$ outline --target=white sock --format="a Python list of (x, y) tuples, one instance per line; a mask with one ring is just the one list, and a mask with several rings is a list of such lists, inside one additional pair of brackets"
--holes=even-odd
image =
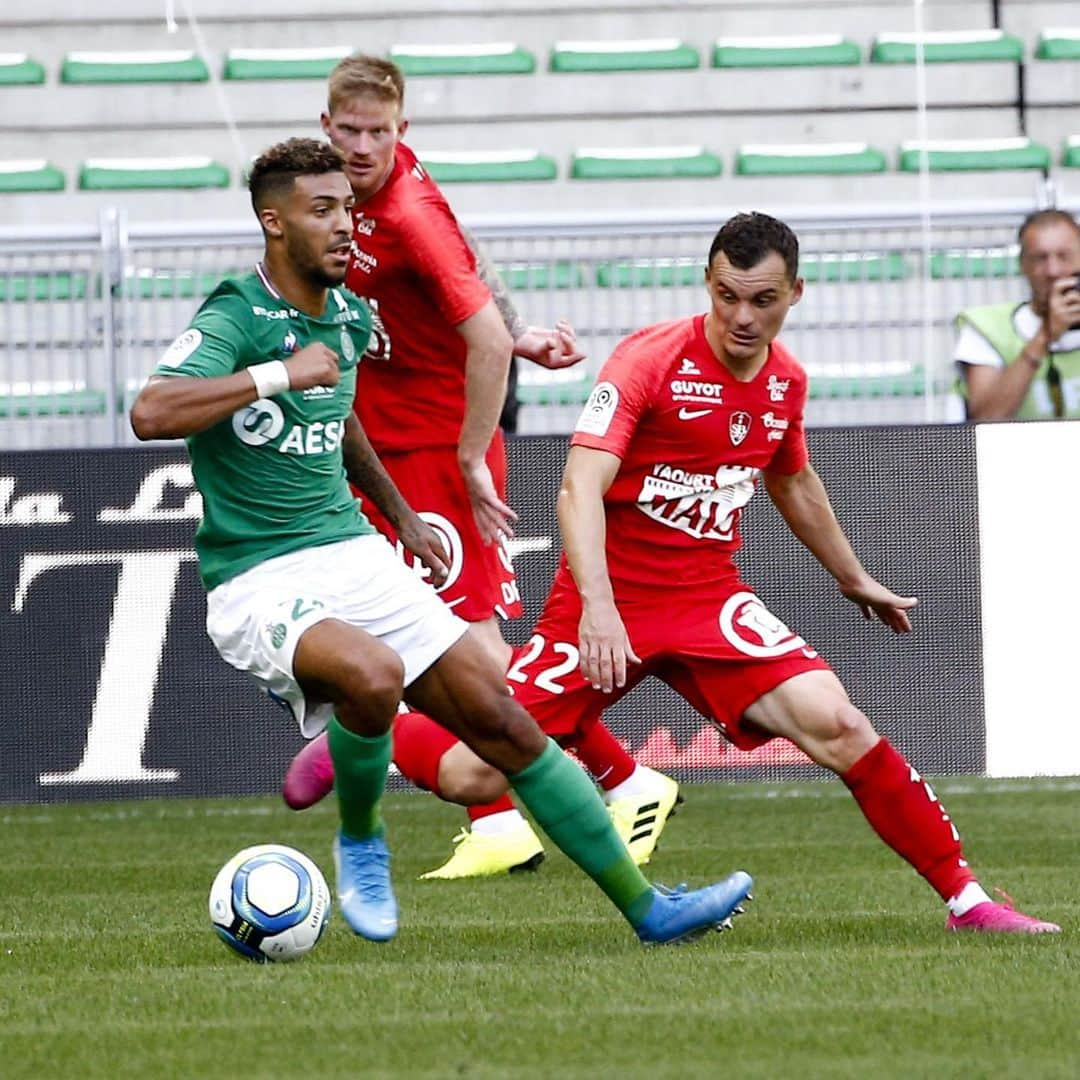
[(471, 822), (471, 829), (475, 834), (491, 836), (507, 834), (519, 830), (527, 824), (522, 815), (515, 809), (484, 816)]
[(978, 904), (992, 900), (978, 882), (969, 882), (957, 895), (947, 901), (947, 905), (952, 915), (962, 917)]
[(610, 803), (617, 800), (629, 798), (642, 798), (654, 794), (656, 790), (652, 777), (652, 770), (636, 764), (634, 770), (628, 778), (604, 793), (605, 801)]

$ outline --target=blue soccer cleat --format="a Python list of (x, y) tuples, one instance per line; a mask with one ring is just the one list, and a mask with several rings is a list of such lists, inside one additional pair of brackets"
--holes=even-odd
[(733, 917), (743, 913), (743, 902), (752, 899), (753, 879), (744, 871), (736, 871), (722, 881), (698, 890), (687, 891), (685, 884), (673, 891), (660, 886), (654, 886), (654, 900), (643, 921), (635, 928), (639, 938), (646, 945), (678, 943), (694, 939), (711, 929), (723, 930), (731, 928)]
[(388, 941), (396, 935), (398, 927), (398, 907), (390, 882), (390, 854), (384, 839), (380, 836), (359, 840), (339, 832), (334, 841), (334, 855), (338, 899), (343, 917), (353, 931), (369, 940), (379, 942)]

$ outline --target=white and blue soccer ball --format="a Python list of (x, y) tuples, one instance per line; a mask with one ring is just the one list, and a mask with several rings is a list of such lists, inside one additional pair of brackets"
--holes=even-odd
[(231, 949), (256, 962), (295, 960), (307, 953), (317, 944), (328, 922), (331, 908), (331, 898), (324, 876), (316, 864), (300, 851), (281, 844), (263, 844), (244, 849), (231, 858), (216, 875), (209, 896), (209, 911), (214, 930)]

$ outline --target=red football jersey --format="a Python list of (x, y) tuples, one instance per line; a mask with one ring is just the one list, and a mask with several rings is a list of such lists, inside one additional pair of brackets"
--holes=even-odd
[(752, 380), (740, 383), (715, 355), (704, 336), (704, 315), (647, 327), (621, 342), (604, 366), (572, 436), (571, 444), (609, 451), (621, 459), (619, 470), (605, 497), (609, 573), (613, 582), (648, 586), (697, 585), (730, 578), (737, 573), (730, 557), (740, 545), (739, 520), (763, 469), (793, 475), (808, 463), (803, 421), (808, 382), (803, 368), (777, 341), (772, 342), (765, 365)]
[(455, 327), (476, 313), (492, 296), (476, 273), (476, 261), (445, 198), (409, 148), (399, 143), (390, 179), (376, 194), (353, 210), (352, 256), (346, 282), (349, 289), (369, 302), (376, 316), (372, 342), (359, 367), (355, 409), (374, 448), (381, 453), (456, 446), (464, 412), (466, 346)]

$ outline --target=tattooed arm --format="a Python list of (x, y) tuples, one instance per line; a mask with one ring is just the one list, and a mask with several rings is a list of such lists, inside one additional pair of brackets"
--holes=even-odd
[(449, 571), (449, 559), (435, 530), (426, 524), (405, 500), (377, 456), (356, 416), (349, 414), (342, 443), (343, 463), (347, 479), (377, 507), (393, 528), (402, 544), (418, 558), (431, 571), (433, 584), (440, 585)]

